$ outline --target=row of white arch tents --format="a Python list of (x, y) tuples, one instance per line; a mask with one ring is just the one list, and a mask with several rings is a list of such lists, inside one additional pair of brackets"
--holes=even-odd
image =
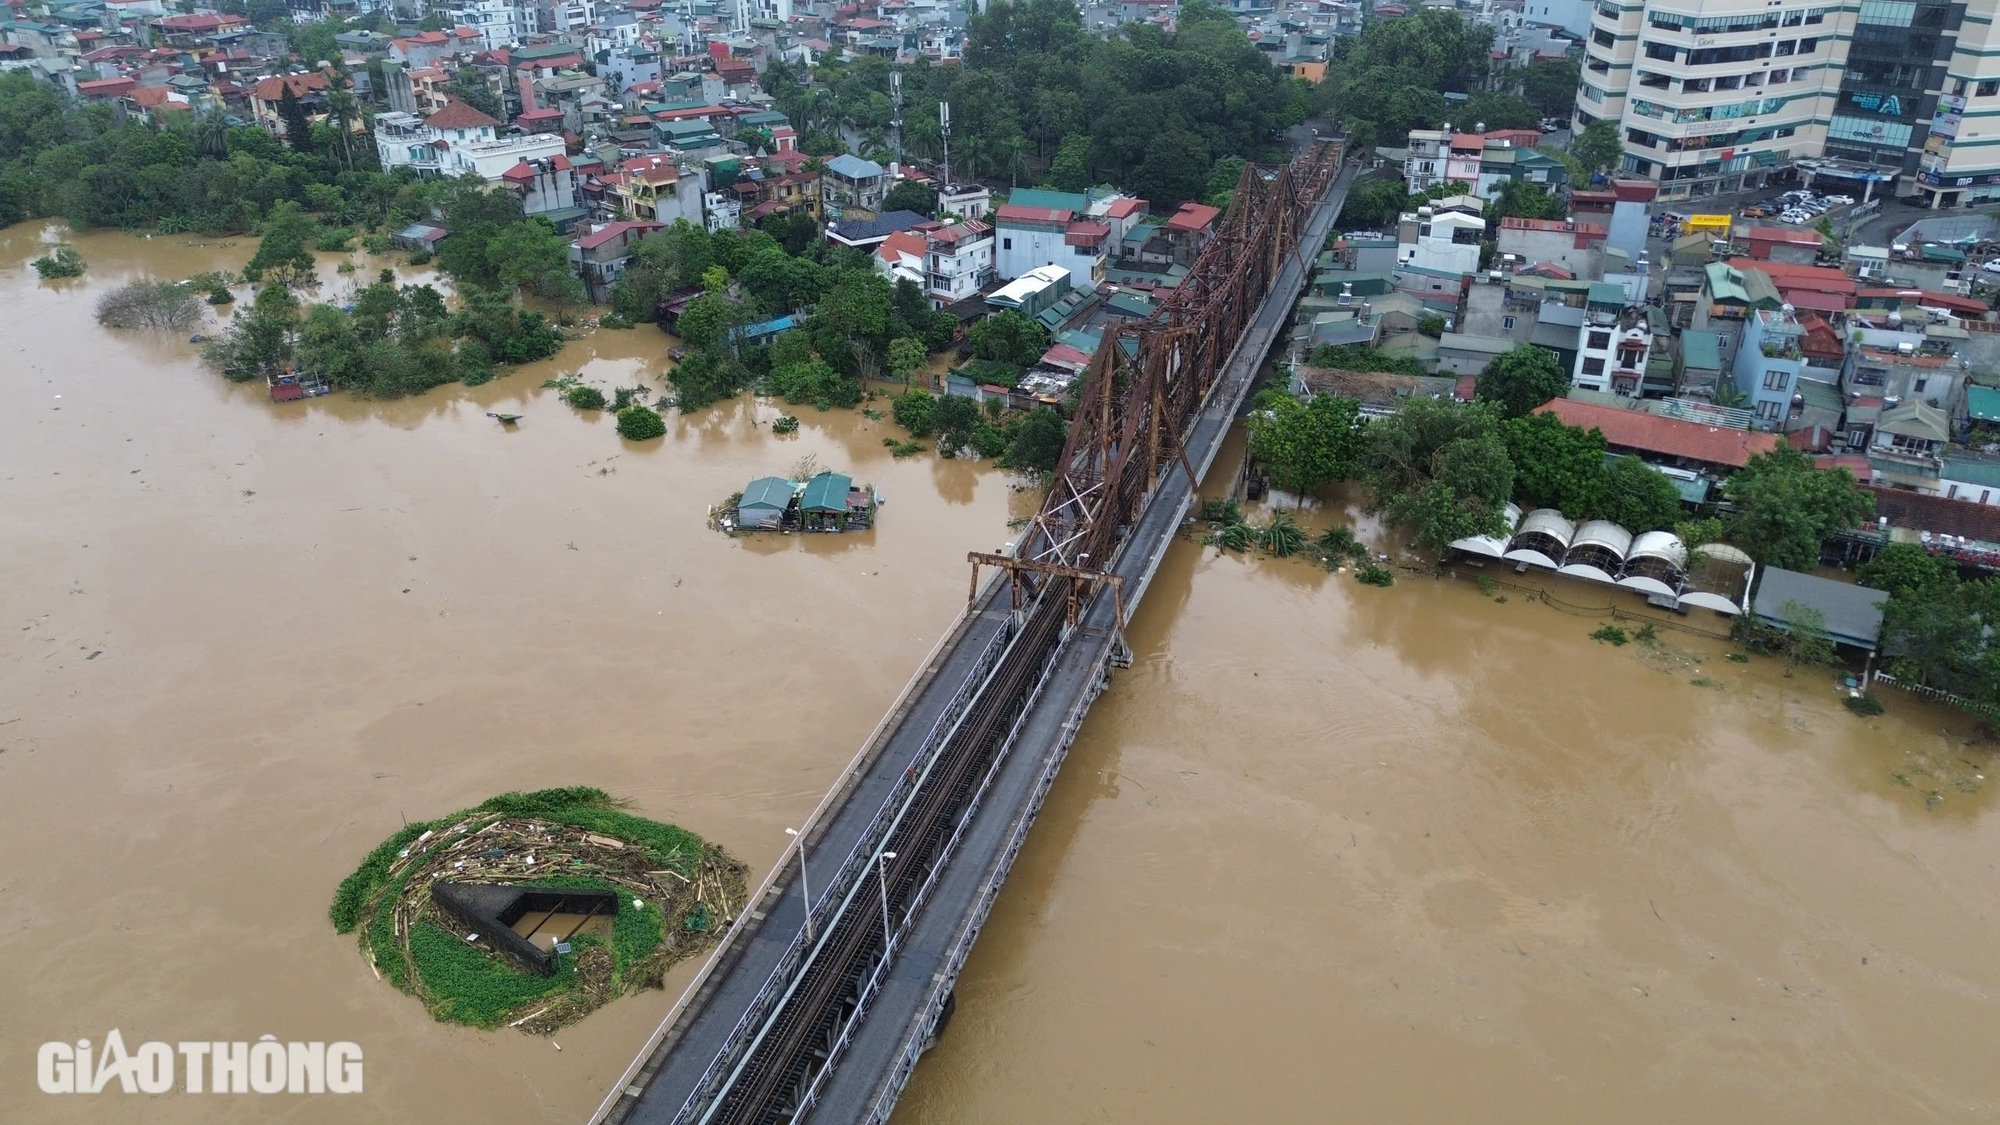
[(1519, 506), (1510, 503), (1505, 511), (1509, 532), (1505, 537), (1475, 536), (1454, 541), (1450, 547), (1465, 554), (1529, 565), (1577, 578), (1630, 589), (1645, 595), (1652, 604), (1681, 610), (1703, 608), (1735, 616), (1745, 612), (1755, 568), (1751, 559), (1739, 549), (1723, 543), (1706, 544), (1691, 551), (1675, 533), (1650, 530), (1636, 535), (1620, 525), (1603, 519), (1574, 523), (1556, 509), (1539, 509), (1523, 514)]

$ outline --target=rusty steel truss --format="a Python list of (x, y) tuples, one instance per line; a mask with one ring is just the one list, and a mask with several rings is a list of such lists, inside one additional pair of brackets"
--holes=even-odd
[(1200, 253), (1182, 285), (1140, 326), (1107, 328), (1083, 379), (1070, 431), (1045, 501), (1022, 536), (1016, 558), (1060, 567), (1099, 572), (1109, 565), (1120, 527), (1130, 523), (1164, 472), (1185, 471), (1193, 490), (1199, 483), (1182, 445), (1183, 434), (1207, 404), (1236, 345), (1260, 307), (1288, 255), (1297, 251), (1301, 228), (1338, 173), (1342, 155), (1338, 144), (1318, 143), (1289, 164), (1273, 168), (1246, 164), (1218, 230)]

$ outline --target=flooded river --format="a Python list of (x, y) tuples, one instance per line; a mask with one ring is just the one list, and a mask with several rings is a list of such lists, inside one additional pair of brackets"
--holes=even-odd
[[(21, 225), (0, 233), (0, 654), (0, 1121), (582, 1121), (693, 970), (546, 1040), (442, 1026), (381, 982), (324, 917), (334, 884), (405, 817), (434, 817), (508, 788), (592, 783), (720, 842), (763, 872), (965, 599), (966, 550), (996, 546), (1027, 502), (1000, 473), (973, 463), (887, 457), (888, 424), (806, 408), (798, 436), (770, 434), (779, 407), (747, 399), (670, 423), (667, 440), (635, 447), (538, 386), (572, 369), (606, 387), (659, 379), (665, 340), (651, 328), (593, 334), (536, 369), (396, 403), (329, 398), (282, 406), (200, 370), (186, 341), (106, 334), (90, 323), (96, 292), (129, 276), (239, 267), (254, 247), (97, 234), (76, 240), (92, 268), (79, 282), (41, 283), (26, 266), (41, 232)], [(1383, 591), (1291, 562), (1221, 557), (1176, 545), (1132, 627), (1136, 662), (1096, 706), (959, 986), (958, 1015), (907, 1091), (899, 1122), (1641, 1120), (1979, 1121), (2000, 1116), (2000, 1084), (1985, 1056), (2000, 1029), (2000, 842), (1982, 748), (1959, 716), (1891, 693), (1880, 719), (1847, 715), (1824, 677), (1725, 661), (1722, 642), (1669, 631), (1655, 648), (1590, 642), (1597, 620), (1463, 582), (1406, 579)], [(367, 1052), (365, 1094), (298, 1099), (50, 1097), (34, 1091), (33, 1049), (45, 1039), (100, 1038), (113, 1026), (128, 1040), (350, 1039)], [(890, 502), (870, 535), (730, 541), (703, 528), (706, 505), (807, 455), (882, 487)], [(512, 433), (483, 416), (491, 408), (527, 415)]]

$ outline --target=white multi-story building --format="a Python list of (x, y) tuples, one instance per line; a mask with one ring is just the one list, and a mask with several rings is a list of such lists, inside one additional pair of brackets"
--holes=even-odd
[(523, 5), (514, 0), (450, 0), (443, 7), (445, 16), (453, 25), (471, 28), (480, 34), (482, 50), (493, 50), (509, 46), (534, 30), (535, 9), (532, 3)]
[(463, 102), (452, 101), (425, 120), (404, 112), (382, 113), (375, 118), (375, 135), (379, 161), (385, 172), (407, 166), (420, 174), (459, 175), (474, 173), (491, 182), (500, 182), (504, 173), (523, 161), (545, 161), (566, 153), (563, 138), (553, 134), (501, 137), (496, 135), (497, 121)]
[[(1760, 187), (1768, 175), (1803, 157), (1818, 157), (1826, 151), (1849, 41), (1854, 34), (1855, 8), (1780, 0), (1601, 0), (1594, 9), (1575, 115), (1576, 130), (1600, 118), (1617, 122), (1623, 144), (1622, 172), (1659, 181), (1662, 199), (1693, 198)], [(1913, 8), (1893, 0), (1864, 0), (1863, 7)]]
[(1399, 216), (1397, 265), (1469, 276), (1478, 272), (1480, 252), (1485, 226), (1484, 220), (1477, 215), (1451, 210), (1439, 212), (1428, 206)]
[(535, 7), (538, 18), (538, 31), (567, 36), (573, 36), (596, 22), (598, 9), (596, 0), (536, 0)]
[(1635, 311), (1627, 311), (1624, 291), (1616, 285), (1592, 285), (1579, 331), (1577, 353), (1571, 381), (1578, 388), (1639, 398), (1653, 341), (1646, 317)]
[(1425, 191), (1445, 177), (1448, 143), (1451, 135), (1449, 130), (1412, 130), (1408, 135), (1404, 174), (1408, 190), (1412, 193)]
[(983, 222), (970, 220), (951, 224), (927, 223), (909, 231), (891, 233), (876, 250), (876, 267), (893, 280), (908, 279), (923, 287), (934, 307), (942, 307), (973, 296), (994, 277), (994, 228)]

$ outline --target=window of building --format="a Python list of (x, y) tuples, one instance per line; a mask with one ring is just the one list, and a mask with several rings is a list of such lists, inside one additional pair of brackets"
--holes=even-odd
[(1594, 331), (1589, 333), (1587, 347), (1593, 350), (1602, 350), (1608, 348), (1610, 343), (1610, 335), (1608, 331)]
[(1775, 400), (1764, 400), (1757, 404), (1756, 413), (1759, 418), (1766, 421), (1775, 421), (1782, 417), (1784, 410), (1785, 404)]
[(1917, 394), (1923, 394), (1927, 385), (1927, 378), (1920, 377), (1914, 380), (1913, 392)]
[(2000, 81), (1979, 81), (1976, 88), (1976, 96), (1983, 97), (1990, 97), (2000, 93)]
[(1796, 53), (1798, 44), (1796, 40), (1784, 40), (1775, 43), (1773, 53), (1777, 56), (1789, 56)]
[(1615, 35), (1611, 32), (1600, 29), (1594, 32), (1592, 40), (1596, 45), (1608, 48), (1613, 47), (1616, 41)]
[(1764, 390), (1780, 391), (1786, 388), (1790, 376), (1789, 372), (1779, 369), (1766, 371), (1763, 383)]
[(1010, 238), (1004, 238), (1000, 240), (1000, 249), (1005, 250), (1012, 250), (1014, 247), (1014, 240)]
[(1796, 132), (1796, 127), (1792, 126), (1783, 126), (1774, 131), (1775, 138), (1788, 138), (1794, 136)]
[(1586, 358), (1582, 364), (1582, 374), (1586, 376), (1603, 377), (1605, 369), (1605, 360), (1601, 358)]
[(1683, 80), (1683, 92), (1708, 92), (1711, 87), (1711, 80), (1707, 78), (1692, 78)]
[(1516, 326), (1516, 318), (1513, 316), (1504, 316), (1502, 322), (1503, 330), (1513, 330)]
[(1650, 42), (1645, 44), (1644, 51), (1647, 58), (1664, 61), (1672, 61), (1676, 59), (1678, 54), (1678, 48), (1670, 44)]
[(1800, 54), (1809, 54), (1815, 52), (1817, 45), (1817, 37), (1802, 38), (1798, 42), (1798, 49)]
[(1799, 26), (1803, 21), (1805, 13), (1801, 9), (1782, 14), (1781, 26), (1786, 27)]

